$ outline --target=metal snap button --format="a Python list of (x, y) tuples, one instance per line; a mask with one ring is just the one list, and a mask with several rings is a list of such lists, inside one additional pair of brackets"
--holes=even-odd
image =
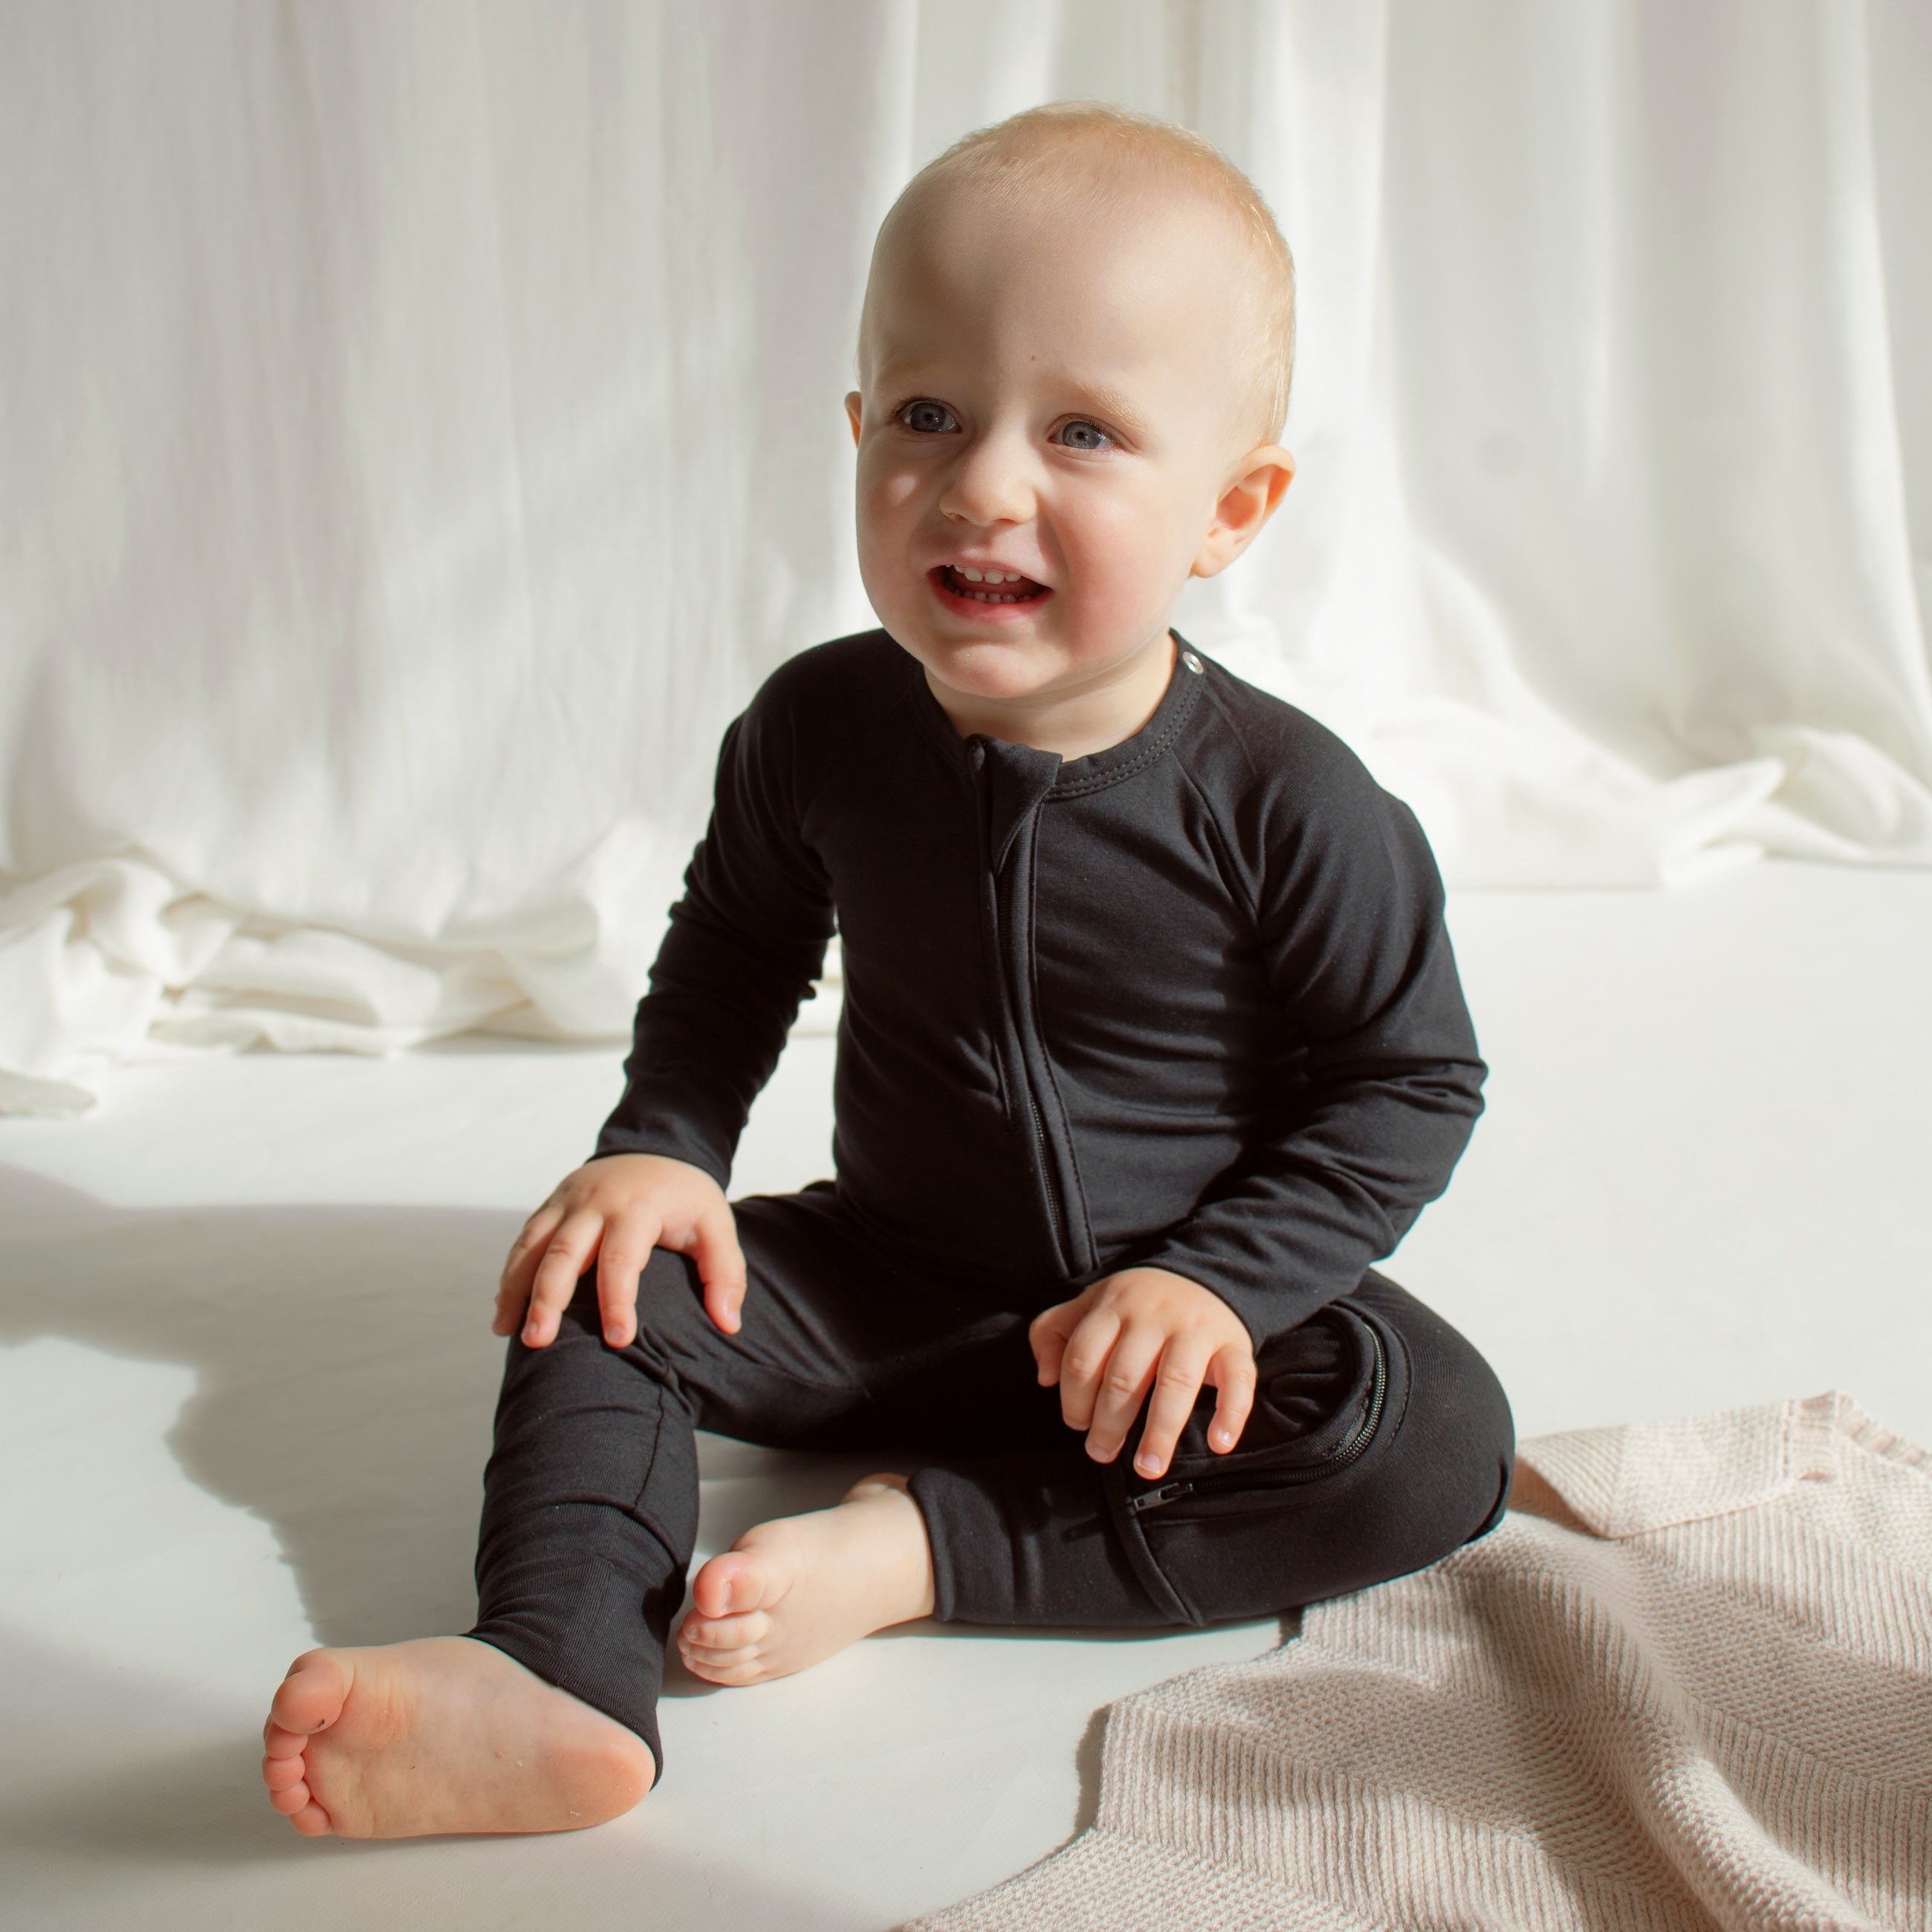
[(1204, 668), (1202, 660), (1192, 650), (1185, 650), (1181, 654), (1181, 661), (1187, 670), (1196, 674), (1202, 673)]

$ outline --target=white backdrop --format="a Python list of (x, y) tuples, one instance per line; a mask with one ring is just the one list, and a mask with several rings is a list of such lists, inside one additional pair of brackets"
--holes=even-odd
[(716, 736), (764, 672), (798, 647), (870, 622), (852, 562), (844, 393), (871, 234), (907, 174), (962, 131), (1044, 98), (1098, 95), (1174, 115), (1220, 141), (1270, 196), (1300, 262), (1303, 349), (1289, 436), (1302, 476), (1258, 550), (1182, 614), (1197, 642), (1335, 724), (1422, 813), (1450, 879), (1466, 884), (1655, 884), (1765, 850), (1854, 861), (1932, 863), (1932, 699), (1922, 610), (1932, 590), (1932, 8), (1906, 0), (646, 0), (0, 2), (0, 1108), (74, 1107), (117, 1058), (208, 1042), (391, 1048), (477, 1023), (575, 1034), (622, 1031), (704, 805)]

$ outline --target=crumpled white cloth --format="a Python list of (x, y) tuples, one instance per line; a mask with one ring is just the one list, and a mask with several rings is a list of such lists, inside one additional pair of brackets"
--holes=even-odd
[[(598, 929), (592, 896), (623, 901), (620, 883), (639, 889), (626, 867), (623, 842), (613, 838), (585, 870), (579, 904), (491, 942), (482, 935), (440, 947), (295, 925), (242, 913), (178, 886), (148, 857), (138, 854), (78, 864), (0, 896), (0, 1114), (76, 1114), (92, 1106), (104, 1077), (116, 1064), (198, 1048), (391, 1052), (476, 1028), (548, 1039), (622, 1035), (647, 968), (652, 935), (638, 921), (610, 935)], [(800, 1013), (799, 1031), (823, 1034), (836, 1027), (840, 976), (836, 940), (815, 997)]]
[(1931, 44), (1920, 8), (1439, 8), (1401, 0), (1287, 0), (1265, 8), (939, 0), (824, 10), (574, 0), (536, 10), (436, 0), (383, 9), (72, 1), (0, 14), (0, 1108), (76, 1108), (130, 1054), (250, 1044), (386, 1052), (469, 1025), (621, 1035), (703, 817), (718, 734), (765, 674), (794, 650), (871, 622), (855, 572), (844, 394), (872, 236), (905, 177), (959, 133), (1039, 100), (1097, 94), (1180, 117), (1219, 141), (1264, 188), (1297, 250), (1303, 290), (1292, 492), (1251, 555), (1184, 598), (1180, 625), (1200, 646), (1334, 724), (1420, 814), (1453, 883), (1570, 886), (1675, 884), (1762, 852), (1858, 862), (1932, 864), (1932, 702), (1917, 559), (1932, 555)]
[(622, 986), (596, 982), (616, 964), (599, 960), (592, 933), (580, 929), (548, 958), (527, 946), (432, 947), (367, 938), (250, 916), (182, 887), (148, 857), (131, 855), (72, 865), (0, 898), (0, 1112), (76, 1113), (91, 1105), (100, 1076), (118, 1061), (172, 1048), (267, 1046), (288, 1050), (393, 1051), (514, 1013), (530, 1033), (610, 1030), (609, 1013), (626, 998)]

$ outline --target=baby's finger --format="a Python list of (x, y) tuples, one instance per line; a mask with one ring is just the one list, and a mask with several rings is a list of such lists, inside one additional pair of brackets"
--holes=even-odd
[(659, 1222), (655, 1216), (632, 1212), (605, 1226), (598, 1255), (598, 1298), (604, 1340), (610, 1347), (627, 1347), (637, 1337), (636, 1305), (640, 1277), (659, 1235)]
[(604, 1224), (602, 1216), (586, 1210), (571, 1214), (557, 1230), (537, 1268), (521, 1338), (525, 1346), (534, 1348), (548, 1346), (554, 1338), (577, 1284), (596, 1250)]
[(1092, 1421), (1100, 1379), (1122, 1327), (1118, 1316), (1106, 1310), (1094, 1310), (1084, 1315), (1072, 1331), (1060, 1361), (1060, 1383), (1063, 1418), (1071, 1427), (1087, 1430)]
[(1134, 1468), (1142, 1477), (1156, 1478), (1166, 1474), (1181, 1432), (1191, 1416), (1208, 1366), (1208, 1358), (1196, 1352), (1184, 1352), (1172, 1346), (1163, 1354), (1148, 1402), (1147, 1420), (1135, 1456)]
[(1252, 1409), (1256, 1386), (1257, 1372), (1252, 1352), (1247, 1348), (1231, 1345), (1218, 1352), (1209, 1366), (1209, 1378), (1214, 1382), (1219, 1393), (1215, 1414), (1209, 1433), (1210, 1448), (1217, 1453), (1226, 1454), (1237, 1447)]
[(1037, 1364), (1039, 1385), (1052, 1388), (1060, 1380), (1063, 1359), (1072, 1333), (1078, 1325), (1082, 1311), (1078, 1300), (1058, 1304), (1040, 1313), (1029, 1326), (1028, 1340)]
[(506, 1336), (514, 1332), (529, 1300), (533, 1276), (549, 1240), (562, 1218), (562, 1210), (547, 1203), (528, 1219), (511, 1247), (500, 1276), (492, 1324), (493, 1332)]
[(1086, 1444), (1088, 1455), (1100, 1462), (1111, 1461), (1120, 1448), (1153, 1381), (1165, 1338), (1160, 1330), (1129, 1327), (1112, 1349), (1100, 1382)]
[(705, 1307), (716, 1327), (725, 1335), (736, 1334), (741, 1326), (741, 1310), (746, 1292), (746, 1270), (735, 1228), (735, 1219), (728, 1204), (718, 1201), (701, 1213), (694, 1225), (692, 1253), (704, 1285)]

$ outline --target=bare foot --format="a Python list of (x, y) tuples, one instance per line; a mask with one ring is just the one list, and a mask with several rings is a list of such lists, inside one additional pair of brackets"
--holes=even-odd
[(502, 1652), (478, 1640), (447, 1636), (376, 1648), (314, 1650), (296, 1659), (275, 1695), (265, 1732), (263, 1776), (272, 1804), (302, 1834), (387, 1838), (436, 1834), (523, 1833), (574, 1829), (608, 1820), (632, 1808), (650, 1790), (656, 1771), (650, 1750), (631, 1730), (530, 1672)]
[(680, 1655), (693, 1673), (720, 1685), (745, 1686), (800, 1671), (879, 1628), (931, 1614), (934, 1603), (930, 1549), (920, 1511), (900, 1476), (866, 1478), (833, 1508), (758, 1525), (701, 1568), (693, 1583), (694, 1606), (677, 1634)]

